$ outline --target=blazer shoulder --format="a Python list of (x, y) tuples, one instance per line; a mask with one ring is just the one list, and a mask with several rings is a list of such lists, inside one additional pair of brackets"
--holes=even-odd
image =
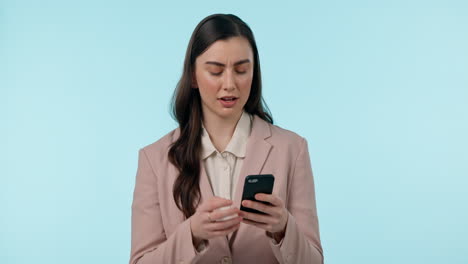
[(155, 161), (166, 161), (168, 152), (171, 145), (175, 140), (175, 135), (178, 129), (178, 128), (171, 131), (156, 141), (141, 148), (139, 152), (144, 152), (148, 157), (150, 160)]
[(305, 138), (295, 132), (292, 131), (278, 126), (277, 125), (269, 124), (271, 131), (271, 141), (274, 141), (276, 144), (281, 143), (286, 144), (290, 146), (296, 147), (300, 147), (303, 143), (305, 140)]

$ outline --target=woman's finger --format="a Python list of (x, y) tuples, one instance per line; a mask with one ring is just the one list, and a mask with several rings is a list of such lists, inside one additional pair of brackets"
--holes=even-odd
[(232, 201), (219, 197), (214, 197), (205, 202), (199, 207), (201, 211), (209, 212), (214, 210), (218, 208), (232, 205)]
[(217, 220), (222, 219), (225, 217), (233, 215), (238, 215), (238, 214), (240, 210), (237, 208), (226, 208), (228, 209), (224, 209), (216, 210), (210, 213), (210, 217), (212, 221), (216, 221)]
[(255, 198), (256, 200), (268, 202), (275, 206), (282, 207), (283, 207), (283, 201), (277, 196), (273, 194), (269, 194), (259, 193), (255, 195)]
[(242, 221), (243, 218), (241, 217), (237, 217), (229, 220), (206, 224), (206, 229), (209, 231), (222, 231), (230, 228), (238, 224)]
[(277, 213), (278, 212), (274, 209), (277, 207), (271, 205), (267, 205), (260, 202), (257, 202), (249, 200), (245, 200), (241, 202), (243, 206), (246, 207), (257, 210), (270, 215), (276, 215)]
[(252, 213), (243, 211), (241, 213), (241, 217), (243, 217), (243, 219), (246, 219), (254, 221), (259, 223), (272, 224), (277, 224), (279, 221), (277, 217), (275, 217), (268, 215), (264, 215), (256, 213)]
[(240, 223), (232, 227), (227, 230), (221, 231), (215, 231), (211, 233), (212, 237), (222, 236), (227, 235), (233, 232), (239, 228), (240, 227)]

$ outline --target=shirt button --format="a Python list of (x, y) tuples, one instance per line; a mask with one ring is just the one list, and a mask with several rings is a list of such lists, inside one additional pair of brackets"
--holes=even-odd
[(231, 264), (232, 262), (230, 257), (226, 256), (222, 258), (221, 263), (226, 264)]
[(228, 153), (222, 153), (222, 157), (226, 158), (227, 154)]

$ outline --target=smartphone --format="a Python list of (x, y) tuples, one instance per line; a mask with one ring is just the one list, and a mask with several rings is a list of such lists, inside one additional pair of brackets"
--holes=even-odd
[(269, 202), (259, 201), (255, 199), (255, 195), (258, 193), (272, 194), (274, 183), (274, 176), (271, 174), (262, 174), (260, 175), (248, 175), (245, 179), (242, 197), (240, 210), (260, 214), (266, 214), (262, 212), (254, 209), (253, 209), (242, 206), (242, 200), (250, 200), (260, 202), (266, 204), (271, 204)]

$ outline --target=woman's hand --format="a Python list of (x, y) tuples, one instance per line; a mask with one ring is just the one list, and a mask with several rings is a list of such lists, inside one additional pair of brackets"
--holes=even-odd
[(267, 205), (262, 203), (249, 200), (242, 200), (242, 206), (247, 207), (266, 213), (267, 215), (260, 214), (241, 211), (240, 216), (244, 218), (243, 223), (253, 225), (265, 230), (270, 233), (273, 238), (278, 242), (284, 237), (285, 228), (288, 220), (288, 212), (285, 206), (283, 201), (277, 195), (260, 193), (255, 195), (256, 200), (269, 202), (272, 205)]
[(211, 238), (227, 235), (239, 228), (242, 218), (238, 216), (228, 220), (220, 220), (224, 217), (234, 215), (239, 215), (240, 211), (238, 208), (231, 208), (220, 210), (215, 210), (220, 208), (232, 205), (232, 201), (218, 197), (212, 197), (211, 199), (207, 200), (200, 205), (194, 215), (191, 216), (191, 224), (192, 235), (194, 239), (194, 244), (196, 245), (203, 240), (207, 240)]

